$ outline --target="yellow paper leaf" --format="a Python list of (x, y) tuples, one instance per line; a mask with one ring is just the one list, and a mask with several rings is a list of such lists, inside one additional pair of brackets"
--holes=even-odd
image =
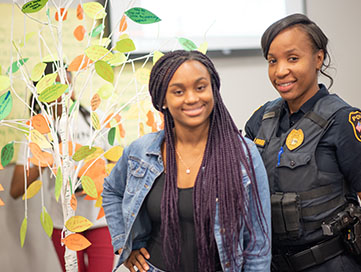
[(31, 77), (30, 77), (32, 81), (36, 82), (40, 80), (43, 74), (46, 67), (46, 64), (42, 62), (41, 62), (37, 64), (36, 64), (33, 69), (31, 73)]
[(83, 3), (83, 9), (85, 14), (92, 19), (101, 19), (105, 17), (106, 15), (105, 9), (104, 8), (100, 3), (96, 2), (89, 2), (87, 3)]
[(97, 92), (101, 98), (102, 99), (106, 100), (107, 99), (111, 96), (114, 91), (114, 86), (111, 84), (105, 84), (103, 85), (99, 88)]
[(55, 193), (56, 201), (58, 201), (61, 191), (61, 189), (63, 181), (62, 172), (60, 167), (58, 167), (56, 175), (55, 188)]
[(4, 189), (1, 183), (0, 185), (0, 191), (4, 191)]
[(57, 73), (46, 74), (37, 84), (36, 87), (38, 94), (39, 94), (48, 87), (54, 84), (57, 77)]
[(38, 130), (34, 129), (33, 128), (30, 132), (30, 140), (35, 143), (39, 145), (40, 148), (49, 148), (53, 147), (51, 145), (44, 135), (39, 132)]
[(116, 52), (118, 53), (113, 54), (114, 57), (107, 62), (112, 66), (118, 66), (122, 64), (127, 61), (127, 58), (124, 53)]
[(52, 62), (59, 61), (59, 56), (58, 58), (57, 54), (50, 54), (46, 56), (42, 59), (42, 62)]
[(146, 68), (139, 68), (136, 72), (136, 78), (139, 83), (144, 84), (148, 84), (150, 76), (150, 71), (151, 73), (150, 69)]
[(23, 195), (22, 199), (25, 200), (25, 196), (26, 194), (26, 199), (29, 199), (36, 195), (38, 193), (42, 186), (42, 182), (39, 180), (37, 180), (32, 183), (31, 183), (27, 189), (27, 193)]
[(153, 56), (153, 66), (164, 54), (159, 51), (154, 51)]
[(82, 146), (76, 151), (72, 158), (75, 161), (79, 161), (84, 159), (96, 151), (96, 147), (91, 147), (91, 148), (88, 146)]
[(85, 193), (91, 197), (93, 198), (97, 198), (98, 196), (95, 184), (93, 180), (91, 178), (87, 176), (83, 176), (81, 179), (81, 183)]
[(198, 51), (199, 51), (204, 54), (206, 54), (206, 53), (208, 49), (208, 42), (204, 41), (206, 42), (204, 42), (198, 47)]
[(105, 61), (108, 61), (114, 57), (112, 53), (107, 49), (99, 45), (94, 45), (89, 47), (85, 50), (85, 52), (86, 56), (93, 61), (97, 61), (101, 59)]
[(20, 230), (20, 237), (21, 247), (23, 247), (26, 235), (27, 227), (27, 219), (26, 216), (23, 220)]
[(76, 233), (75, 234), (71, 234), (64, 238), (62, 241), (70, 250), (79, 251), (84, 249), (90, 246), (91, 244), (83, 235)]
[(44, 230), (50, 239), (51, 235), (52, 237), (53, 229), (53, 222), (50, 216), (46, 211), (45, 207), (43, 207), (42, 214), (41, 212), (40, 218), (42, 226)]
[(99, 117), (97, 113), (95, 112), (91, 112), (91, 115), (92, 125), (94, 129), (99, 130), (101, 128), (100, 125)]
[(93, 223), (86, 218), (81, 216), (73, 216), (67, 220), (65, 224), (65, 226), (69, 231), (74, 232), (81, 232), (86, 230), (90, 228), (93, 224)]
[(94, 147), (96, 148), (95, 152), (86, 157), (84, 160), (86, 162), (90, 160), (97, 159), (104, 153), (104, 150), (100, 147)]
[(144, 126), (143, 122), (140, 122), (139, 125), (139, 135), (140, 137), (145, 135)]
[(4, 75), (0, 75), (0, 91), (6, 89), (10, 86), (10, 81), (9, 77)]
[(95, 202), (95, 207), (99, 208), (102, 207), (102, 196), (99, 196), (97, 199), (96, 204)]
[(95, 63), (95, 69), (97, 74), (105, 80), (111, 83), (113, 83), (114, 79), (114, 72), (112, 68), (107, 62), (100, 60)]
[(123, 152), (123, 147), (119, 146), (115, 146), (113, 147), (107, 151), (104, 155), (105, 158), (111, 161), (118, 161), (121, 156)]
[(111, 43), (111, 39), (107, 38), (103, 38), (101, 39), (94, 39), (91, 41), (91, 45), (99, 45), (103, 47), (109, 47), (107, 46)]

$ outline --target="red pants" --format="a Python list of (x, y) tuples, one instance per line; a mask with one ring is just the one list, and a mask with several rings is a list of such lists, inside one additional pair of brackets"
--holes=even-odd
[[(78, 267), (78, 272), (85, 272), (112, 271), (114, 262), (114, 255), (113, 248), (111, 242), (111, 238), (107, 227), (99, 227), (101, 228), (90, 229), (80, 233), (85, 237), (91, 242), (91, 246), (81, 251), (77, 251)], [(64, 258), (65, 250), (65, 246), (61, 246), (61, 229), (53, 229), (52, 240), (59, 260), (63, 270), (65, 272), (65, 262)], [(85, 260), (85, 255), (87, 255), (87, 263)]]

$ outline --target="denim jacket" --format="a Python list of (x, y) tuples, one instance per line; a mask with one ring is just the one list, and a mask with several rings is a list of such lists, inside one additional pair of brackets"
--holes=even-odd
[[(132, 143), (129, 147), (125, 148), (123, 154), (104, 183), (103, 198), (103, 206), (115, 253), (122, 249), (118, 264), (115, 270), (127, 259), (133, 250), (145, 247), (151, 231), (151, 223), (145, 209), (141, 209), (142, 204), (156, 179), (164, 170), (161, 152), (161, 145), (164, 139), (164, 130), (145, 135)], [(271, 254), (270, 249), (271, 230), (270, 215), (270, 197), (267, 176), (263, 163), (256, 147), (250, 140), (246, 139), (250, 150), (255, 170), (259, 196), (266, 220), (265, 224), (267, 237), (263, 233), (256, 216), (252, 216), (253, 226), (257, 243), (251, 248), (251, 252), (244, 257), (242, 256), (243, 248), (247, 247), (250, 235), (246, 228), (241, 230), (238, 253), (237, 267), (232, 267), (227, 263), (226, 253), (223, 247), (217, 208), (214, 232), (223, 271), (241, 271), (243, 266), (243, 271), (270, 271)], [(243, 168), (243, 182), (251, 200), (250, 180)], [(255, 214), (253, 205), (249, 206), (251, 213)]]

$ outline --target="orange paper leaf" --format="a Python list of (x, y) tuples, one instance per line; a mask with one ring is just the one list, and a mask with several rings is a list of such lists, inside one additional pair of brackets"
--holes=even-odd
[(148, 121), (147, 119), (146, 125), (147, 125), (152, 128), (152, 132), (156, 132), (157, 130), (157, 125), (155, 121), (154, 114), (153, 112), (149, 110), (147, 114)]
[(85, 26), (80, 25), (78, 26), (74, 29), (74, 30), (73, 34), (75, 38), (79, 41), (82, 41), (84, 38), (86, 31), (84, 27)]
[(38, 114), (33, 116), (32, 116), (30, 120), (31, 123), (33, 128), (40, 132), (41, 134), (45, 134), (50, 132), (50, 129), (47, 121), (45, 118), (42, 114)]
[(79, 251), (84, 249), (90, 246), (91, 244), (83, 235), (75, 233), (76, 234), (71, 234), (64, 238), (62, 241), (70, 250)]
[(78, 4), (77, 9), (77, 13), (76, 15), (79, 20), (82, 20), (84, 17), (84, 12), (82, 7), (81, 4)]
[(119, 30), (120, 32), (124, 32), (127, 28), (127, 24), (126, 17), (127, 16), (123, 15), (121, 21), (120, 20)]
[(73, 210), (76, 211), (77, 207), (77, 200), (75, 194), (72, 194), (71, 201), (70, 199), (70, 204)]
[(0, 206), (4, 206), (5, 204), (1, 198), (0, 199)]
[[(58, 11), (55, 13), (55, 20), (58, 21), (59, 21), (59, 17), (60, 17), (61, 20), (62, 17), (62, 21), (65, 21), (67, 18), (68, 11), (63, 8), (60, 8), (60, 16), (59, 16)], [(64, 13), (65, 10), (65, 15)]]
[[(93, 62), (87, 56), (83, 55), (78, 55), (80, 56), (75, 57), (68, 67), (67, 71), (78, 71), (87, 68), (87, 66)], [(84, 62), (83, 59), (83, 57), (84, 58)], [(83, 60), (83, 64), (82, 63)]]
[(1, 183), (0, 185), (0, 191), (4, 191), (4, 189)]
[(40, 148), (36, 143), (31, 142), (29, 145), (29, 147), (31, 151), (34, 156), (39, 162), (44, 164), (47, 165), (52, 165), (53, 163), (53, 158), (52, 154), (47, 152), (43, 152)]
[(103, 207), (101, 207), (98, 214), (97, 219), (97, 220), (103, 217), (104, 216), (105, 216), (104, 210)]
[[(108, 115), (104, 121), (104, 123), (108, 123), (106, 124), (106, 128), (111, 128), (112, 126), (111, 127), (111, 123), (114, 119), (116, 122), (117, 123), (119, 123), (121, 119), (121, 116), (118, 114), (114, 114), (112, 113)], [(112, 118), (112, 119), (110, 122), (109, 119)]]
[(91, 107), (92, 111), (95, 111), (99, 106), (101, 102), (101, 98), (100, 98), (99, 94), (96, 93), (96, 95), (95, 93), (91, 100)]

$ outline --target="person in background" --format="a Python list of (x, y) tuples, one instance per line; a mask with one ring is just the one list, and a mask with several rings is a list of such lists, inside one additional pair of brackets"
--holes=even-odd
[(260, 152), (267, 170), (271, 194), (272, 216), (272, 271), (305, 271), (309, 272), (334, 271), (361, 271), (361, 265), (355, 262), (361, 258), (361, 235), (353, 235), (361, 231), (361, 212), (357, 198), (357, 192), (361, 192), (361, 111), (349, 105), (335, 94), (331, 94), (323, 84), (318, 84), (318, 78), (320, 73), (330, 79), (332, 87), (333, 78), (324, 71), (329, 67), (330, 58), (327, 48), (328, 39), (320, 28), (306, 16), (301, 14), (293, 14), (273, 23), (264, 33), (261, 41), (263, 54), (268, 62), (268, 73), (270, 81), (281, 97), (266, 103), (255, 112), (248, 121), (245, 127), (246, 136), (255, 142)]
[[(104, 217), (97, 220), (99, 209), (95, 207), (95, 200), (84, 200), (85, 195), (81, 192), (76, 192), (77, 200), (77, 206), (76, 215), (80, 215), (88, 219), (93, 223), (92, 227), (81, 233), (85, 237), (91, 242), (91, 246), (83, 250), (77, 252), (78, 264), (78, 271), (85, 272), (112, 271), (114, 263), (114, 258), (109, 231)], [(53, 222), (54, 227), (52, 235), (52, 241), (62, 268), (65, 272), (65, 259), (64, 261), (65, 246), (61, 244), (62, 234), (64, 223), (62, 208), (61, 203), (56, 201), (54, 192), (55, 188), (55, 180), (48, 167), (41, 168), (42, 174), (42, 181), (50, 196), (49, 201), (48, 210)], [(27, 162), (26, 144), (21, 144), (17, 160), (12, 179), (10, 191), (11, 196), (15, 199), (24, 194), (24, 172)], [(88, 144), (90, 137), (90, 112), (80, 104), (79, 113), (75, 121), (76, 126), (73, 137), (73, 142), (81, 144)], [(39, 167), (34, 165), (30, 165), (27, 179), (27, 187), (40, 177)], [(56, 73), (59, 66), (59, 62), (48, 62), (44, 74)], [(53, 108), (54, 117), (60, 117), (62, 112), (62, 106), (59, 104)], [(41, 109), (37, 102), (30, 98), (30, 103), (36, 113), (41, 113)], [(71, 73), (67, 71), (67, 84), (71, 84)], [(58, 75), (57, 81), (60, 80)]]
[(164, 130), (146, 135), (133, 142), (124, 152), (109, 176), (105, 178), (103, 195), (103, 206), (111, 235), (114, 249), (120, 256), (118, 267), (122, 262), (131, 271), (205, 271), (270, 271), (270, 211), (269, 192), (265, 169), (255, 145), (239, 133), (220, 96), (220, 79), (211, 60), (205, 55), (197, 51), (188, 51), (178, 50), (167, 53), (156, 62), (151, 71), (149, 89), (153, 105), (156, 109), (164, 114)]

